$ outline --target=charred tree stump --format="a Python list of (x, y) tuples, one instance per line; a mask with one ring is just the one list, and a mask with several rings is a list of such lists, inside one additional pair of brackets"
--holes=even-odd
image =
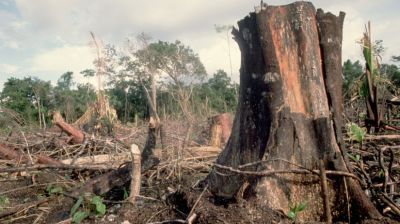
[(148, 132), (148, 134), (144, 148), (141, 157), (141, 163), (144, 168), (145, 169), (149, 169), (159, 164), (159, 162), (160, 162), (158, 158), (154, 156), (154, 150), (156, 146), (157, 140), (157, 136), (161, 131), (162, 126), (157, 115), (157, 120), (152, 117), (150, 117)]
[(224, 145), (228, 142), (231, 133), (232, 125), (232, 119), (230, 114), (228, 113), (221, 113), (223, 114), (216, 115), (210, 118), (209, 117), (210, 123), (210, 141), (209, 145), (212, 146), (216, 147), (220, 147)]
[[(347, 165), (341, 136), (343, 104), (341, 90), (342, 86), (341, 55), (342, 29), (344, 17), (343, 11), (338, 16), (318, 10), (309, 2), (298, 2), (283, 6), (271, 6), (263, 7), (238, 23), (239, 30), (233, 29), (233, 35), (241, 50), (240, 89), (239, 101), (231, 136), (226, 146), (217, 159), (217, 165), (206, 179), (212, 192), (217, 196), (233, 199), (245, 182), (251, 183), (251, 188), (257, 197), (259, 205), (288, 212), (291, 206), (308, 201), (308, 207), (298, 215), (298, 221), (330, 221), (331, 216), (334, 221), (347, 221), (347, 212), (342, 206), (346, 206), (345, 189), (348, 189), (351, 199), (352, 217), (356, 216), (357, 211), (367, 218), (381, 218), (380, 214), (362, 190), (358, 182), (348, 177), (329, 177), (323, 192), (319, 175), (292, 173), (277, 173), (262, 177), (234, 172), (230, 169), (222, 169), (228, 167), (245, 171), (279, 171), (296, 169), (319, 170), (333, 170), (351, 172), (351, 168)], [(331, 209), (333, 214), (324, 214)], [(324, 205), (332, 207), (324, 210)]]

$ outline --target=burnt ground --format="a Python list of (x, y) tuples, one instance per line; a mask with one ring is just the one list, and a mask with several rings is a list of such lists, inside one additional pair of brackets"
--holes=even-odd
[[(141, 194), (145, 197), (138, 197), (135, 207), (124, 201), (124, 189), (129, 189), (129, 183), (112, 190), (103, 196), (107, 209), (107, 213), (101, 217), (92, 216), (86, 219), (81, 223), (122, 223), (128, 221), (132, 223), (177, 223), (181, 220), (186, 220), (190, 212), (196, 215), (196, 223), (290, 223), (284, 214), (263, 208), (257, 208), (250, 201), (244, 200), (228, 202), (219, 202), (206, 190), (194, 186), (206, 176), (206, 172), (184, 173), (180, 180), (173, 178), (166, 180), (164, 174), (160, 174), (159, 178), (155, 178), (150, 182), (150, 176), (157, 170), (151, 170), (143, 176)], [(3, 207), (3, 211), (21, 204), (27, 205), (45, 199), (50, 200), (38, 205), (32, 205), (27, 207), (11, 216), (6, 216), (0, 219), (0, 223), (56, 223), (55, 221), (47, 218), (52, 211), (61, 209), (65, 206), (62, 201), (66, 196), (58, 192), (51, 193), (50, 184), (54, 188), (61, 186), (65, 191), (74, 186), (63, 177), (54, 172), (41, 172), (31, 176), (10, 178), (6, 181), (1, 182), (1, 193), (9, 198), (10, 203)], [(67, 214), (63, 219), (69, 219)]]
[[(129, 193), (129, 182), (122, 186), (115, 187), (107, 193), (101, 196), (106, 207), (106, 215), (100, 215), (95, 213), (92, 205), (88, 202), (93, 195), (89, 195), (83, 202), (78, 210), (91, 210), (90, 215), (81, 222), (83, 223), (189, 223), (190, 217), (195, 219), (192, 223), (293, 223), (282, 211), (276, 211), (263, 207), (258, 206), (253, 197), (238, 197), (237, 201), (227, 201), (216, 199), (199, 182), (206, 177), (217, 154), (212, 154), (194, 159), (185, 156), (177, 157), (178, 148), (182, 143), (186, 128), (176, 123), (170, 122), (168, 126), (169, 157), (158, 165), (142, 174), (140, 197), (138, 197), (134, 207), (125, 201)], [(59, 223), (60, 219), (66, 221), (60, 223), (71, 223), (70, 211), (78, 198), (71, 198), (69, 192), (89, 180), (106, 172), (99, 170), (74, 170), (42, 169), (38, 170), (11, 172), (0, 172), (0, 223)], [(24, 136), (17, 132), (0, 136), (0, 143), (16, 150), (31, 155), (34, 160), (37, 155), (46, 155), (54, 159), (59, 160), (90, 155), (119, 153), (128, 151), (127, 145), (134, 143), (142, 148), (146, 139), (146, 125), (138, 127), (126, 126), (117, 128), (113, 137), (100, 137), (92, 138), (83, 145), (69, 145), (65, 143), (67, 136), (63, 135), (56, 129), (50, 129), (45, 132), (35, 130), (24, 130)], [(360, 155), (359, 160), (350, 162), (355, 166), (355, 173), (365, 182), (362, 171), (368, 174), (374, 186), (380, 186), (382, 178), (377, 161), (379, 149), (385, 146), (395, 146), (400, 144), (397, 140), (389, 140), (375, 141), (369, 140), (364, 142), (362, 147), (349, 141), (349, 151), (353, 156)], [(398, 217), (379, 201), (374, 201), (386, 218), (382, 220), (367, 220), (362, 223), (397, 223)], [(390, 165), (393, 180), (398, 180), (400, 174), (399, 163), (399, 151), (393, 151), (394, 155), (385, 154), (385, 165), (393, 157), (393, 161)], [(201, 137), (205, 129), (200, 127), (193, 132), (193, 141), (188, 145), (199, 146), (207, 142)], [(0, 159), (0, 169), (20, 167), (24, 165), (12, 160)], [(398, 202), (399, 197), (398, 182), (392, 195), (393, 201)], [(56, 213), (63, 210), (67, 211), (63, 213)], [(362, 170), (358, 167), (362, 163)]]

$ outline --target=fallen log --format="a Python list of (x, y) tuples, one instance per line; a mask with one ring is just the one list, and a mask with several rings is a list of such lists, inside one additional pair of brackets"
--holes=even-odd
[(37, 158), (37, 163), (40, 164), (58, 165), (63, 165), (63, 162), (60, 161), (52, 158), (48, 156), (44, 155), (39, 155)]
[(123, 164), (129, 161), (130, 161), (130, 157), (129, 153), (118, 153), (120, 154), (108, 155), (110, 154), (105, 154), (90, 156), (81, 157), (74, 159), (68, 159), (62, 160), (62, 163), (72, 165), (83, 165), (87, 164), (94, 165), (106, 165), (111, 168), (117, 168), (121, 166)]
[(58, 111), (54, 113), (53, 117), (53, 121), (55, 124), (57, 126), (63, 131), (69, 135), (67, 136), (71, 136), (70, 137), (69, 143), (70, 142), (74, 144), (80, 144), (84, 142), (85, 137), (84, 133), (79, 130), (75, 128), (71, 125), (65, 122), (60, 113)]
[[(183, 150), (183, 155), (185, 158), (194, 157), (207, 157), (218, 156), (218, 155), (222, 150), (222, 148), (213, 146), (202, 146), (198, 147), (193, 147), (185, 148), (184, 152)], [(157, 158), (161, 158), (161, 153), (162, 155), (161, 149), (156, 149), (154, 150), (154, 154)]]
[(25, 163), (29, 161), (28, 157), (22, 153), (8, 147), (6, 145), (0, 144), (0, 158), (6, 159), (9, 160), (14, 160), (18, 163)]
[(10, 173), (14, 172), (31, 171), (35, 171), (47, 169), (71, 170), (110, 170), (114, 169), (114, 168), (106, 166), (96, 165), (77, 165), (57, 164), (36, 164), (38, 165), (24, 166), (14, 167), (4, 168), (0, 168), (0, 173)]
[(400, 140), (400, 135), (367, 135), (365, 138), (365, 140)]

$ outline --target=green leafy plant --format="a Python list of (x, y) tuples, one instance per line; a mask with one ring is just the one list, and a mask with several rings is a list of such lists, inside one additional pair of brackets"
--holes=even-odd
[(0, 211), (2, 211), (4, 206), (8, 205), (9, 204), (10, 204), (9, 198), (7, 196), (1, 195), (0, 196)]
[(296, 204), (292, 205), (289, 207), (290, 209), (287, 215), (290, 219), (295, 220), (296, 220), (299, 213), (305, 210), (307, 206), (307, 202), (305, 201), (303, 202), (298, 203), (300, 204)]
[(86, 211), (78, 211), (75, 213), (74, 214), (72, 218), (73, 223), (80, 223), (90, 215), (90, 212)]
[(347, 156), (351, 159), (356, 162), (359, 162), (361, 158), (360, 155), (356, 154), (358, 155), (354, 155), (347, 153)]
[(349, 134), (351, 139), (356, 141), (360, 143), (362, 143), (364, 140), (366, 135), (366, 131), (365, 128), (362, 128), (357, 125), (358, 124), (352, 123), (349, 126)]
[(91, 201), (91, 204), (94, 205), (95, 205), (95, 211), (97, 215), (101, 215), (101, 216), (105, 214), (106, 212), (106, 206), (103, 202), (103, 199), (99, 196), (94, 196)]
[(101, 216), (105, 215), (106, 211), (106, 206), (103, 202), (103, 199), (99, 196), (94, 196), (90, 198), (85, 198), (81, 196), (77, 200), (71, 209), (70, 214), (71, 214), (73, 223), (80, 223), (85, 219), (92, 215), (97, 216)]
[(50, 184), (50, 185), (47, 186), (46, 189), (47, 194), (50, 196), (54, 194), (62, 194), (64, 192), (62, 187), (60, 186)]
[(129, 196), (128, 192), (125, 187), (124, 189), (123, 187), (123, 198), (124, 200), (128, 198)]

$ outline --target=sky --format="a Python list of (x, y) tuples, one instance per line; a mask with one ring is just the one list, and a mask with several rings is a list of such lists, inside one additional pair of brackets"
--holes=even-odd
[[(75, 79), (80, 82), (93, 82), (83, 77), (79, 72), (88, 68), (93, 68), (93, 61), (96, 53), (90, 43), (90, 30), (104, 43), (119, 46), (129, 37), (133, 37), (142, 32), (149, 34), (154, 40), (173, 41), (178, 40), (191, 47), (200, 57), (210, 76), (218, 69), (224, 69), (230, 75), (228, 51), (228, 43), (226, 34), (215, 32), (215, 25), (235, 25), (250, 12), (254, 11), (254, 6), (260, 4), (260, 0), (155, 0), (149, 1), (129, 0), (0, 0), (0, 89), (8, 78), (13, 77), (22, 78), (28, 76), (35, 76), (47, 81), (55, 82), (62, 74), (68, 71), (73, 71)], [(343, 41), (343, 59), (361, 60), (361, 50), (357, 41), (361, 38), (366, 22), (371, 20), (373, 38), (377, 40), (383, 40), (383, 45), (387, 48), (383, 57), (383, 62), (390, 62), (391, 55), (400, 55), (400, 6), (400, 0), (318, 0), (313, 2), (314, 6), (338, 15), (340, 11), (346, 12)], [(233, 71), (232, 80), (239, 81), (240, 52), (235, 42), (230, 38), (230, 46)], [(270, 5), (280, 5), (294, 2), (284, 0), (263, 0)]]

